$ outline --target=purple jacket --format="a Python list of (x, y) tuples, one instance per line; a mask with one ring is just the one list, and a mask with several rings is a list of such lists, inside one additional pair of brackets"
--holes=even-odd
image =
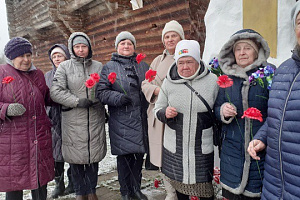
[[(31, 190), (38, 188), (38, 181), (41, 186), (45, 185), (54, 178), (54, 161), (52, 155), (52, 149), (50, 123), (46, 113), (45, 106), (50, 104), (49, 88), (46, 85), (42, 71), (37, 69), (33, 65), (30, 71), (24, 72), (17, 70), (9, 64), (0, 65), (0, 154), (0, 191), (6, 192), (27, 189)], [(26, 108), (26, 112), (22, 116), (12, 117), (7, 117), (6, 112), (8, 105), (17, 101)], [(2, 83), (3, 78), (11, 75), (14, 79), (11, 83), (7, 84)]]

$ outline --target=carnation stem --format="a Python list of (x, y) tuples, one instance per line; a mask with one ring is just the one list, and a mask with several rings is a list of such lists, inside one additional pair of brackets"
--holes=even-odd
[[(241, 128), (239, 124), (236, 116), (234, 116), (235, 119), (239, 129), (242, 139), (244, 140), (244, 139)], [(226, 90), (225, 88), (225, 93), (228, 100), (231, 105), (233, 105), (230, 99), (229, 95)]]
[(16, 98), (14, 92), (14, 91), (11, 85), (9, 85), (11, 89), (14, 101), (14, 103), (17, 103)]
[[(251, 140), (253, 140), (253, 136), (252, 127), (253, 126), (252, 122), (253, 124), (252, 119), (250, 119), (250, 126)], [(261, 181), (263, 181), (262, 178), (261, 172), (260, 169), (258, 162), (258, 160), (256, 160), (256, 162), (258, 169)]]
[(126, 96), (127, 94), (127, 93), (117, 79), (116, 81), (123, 91)]

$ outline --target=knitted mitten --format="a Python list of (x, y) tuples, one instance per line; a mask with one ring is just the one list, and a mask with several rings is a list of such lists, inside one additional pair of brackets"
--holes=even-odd
[(16, 103), (11, 103), (13, 104), (9, 104), (9, 106), (7, 108), (7, 113), (6, 111), (7, 116), (20, 116), (24, 114), (26, 110), (26, 109), (22, 104)]

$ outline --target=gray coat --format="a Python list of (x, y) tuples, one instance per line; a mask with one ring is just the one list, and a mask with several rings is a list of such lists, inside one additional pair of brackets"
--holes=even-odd
[[(93, 73), (97, 73), (100, 75), (102, 68), (102, 63), (92, 60), (92, 50), (89, 48), (89, 55), (85, 58), (76, 57), (73, 51), (73, 41), (75, 37), (80, 35), (86, 38), (89, 42), (89, 47), (91, 47), (91, 43), (90, 40), (86, 34), (76, 32), (71, 35), (68, 42), (68, 46), (71, 56), (70, 60), (62, 62), (56, 72), (53, 80), (53, 84), (50, 90), (51, 98), (56, 102), (63, 105), (62, 120), (62, 151), (64, 159), (66, 162), (74, 164), (86, 164), (98, 162), (102, 160), (106, 154), (107, 146), (106, 148), (105, 126), (105, 113), (104, 106), (92, 95), (93, 89), (88, 89), (85, 85), (85, 81), (89, 79), (89, 75)], [(94, 101), (94, 105), (88, 108), (77, 108), (78, 100), (80, 98), (88, 98)]]

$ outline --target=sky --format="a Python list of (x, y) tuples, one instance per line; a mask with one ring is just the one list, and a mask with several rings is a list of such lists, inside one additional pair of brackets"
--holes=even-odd
[(8, 27), (7, 19), (6, 8), (5, 0), (0, 0), (0, 54), (3, 54), (4, 50), (4, 48), (6, 44), (9, 40)]

